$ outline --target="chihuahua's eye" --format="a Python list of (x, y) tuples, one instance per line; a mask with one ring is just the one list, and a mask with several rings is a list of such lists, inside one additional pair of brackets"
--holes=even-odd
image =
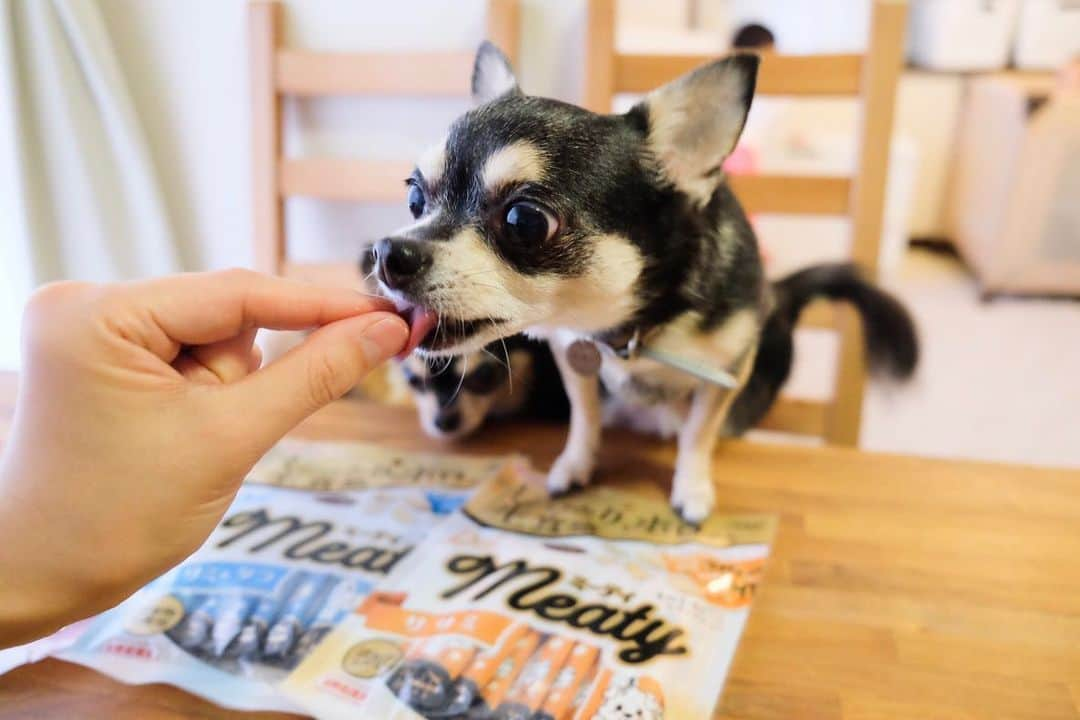
[(558, 224), (554, 217), (548, 211), (536, 204), (522, 201), (514, 203), (507, 208), (505, 219), (505, 223), (508, 233), (521, 242), (532, 244), (539, 243), (549, 239), (554, 235), (558, 228)]
[(495, 389), (499, 381), (499, 371), (495, 365), (490, 363), (486, 363), (481, 365), (466, 376), (463, 382), (463, 387), (470, 392), (477, 395), (486, 395), (492, 393)]
[(422, 188), (414, 183), (410, 183), (408, 193), (408, 203), (409, 209), (414, 218), (419, 218), (422, 214), (425, 208), (426, 200)]
[(407, 384), (415, 391), (424, 391), (425, 385), (423, 378), (410, 372), (405, 373)]

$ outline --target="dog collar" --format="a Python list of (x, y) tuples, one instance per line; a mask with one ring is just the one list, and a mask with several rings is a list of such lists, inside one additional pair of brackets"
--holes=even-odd
[(617, 356), (624, 359), (633, 359), (638, 355), (642, 347), (642, 338), (651, 333), (654, 328), (645, 331), (640, 327), (622, 328), (610, 333), (599, 336), (598, 341), (607, 347)]
[(575, 372), (584, 376), (592, 376), (598, 373), (602, 364), (602, 356), (597, 344), (601, 344), (617, 357), (628, 360), (638, 357), (644, 357), (697, 377), (702, 380), (729, 389), (735, 389), (738, 385), (737, 379), (727, 370), (703, 364), (686, 357), (655, 349), (642, 339), (654, 334), (655, 328), (647, 330), (638, 327), (621, 329), (592, 340), (577, 340), (567, 348), (567, 360)]

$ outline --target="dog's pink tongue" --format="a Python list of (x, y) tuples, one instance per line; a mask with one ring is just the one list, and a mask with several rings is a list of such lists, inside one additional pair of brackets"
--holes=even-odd
[(398, 357), (404, 358), (411, 354), (436, 325), (439, 317), (431, 310), (420, 306), (416, 306), (411, 309), (407, 318), (410, 328), (410, 332), (407, 344)]

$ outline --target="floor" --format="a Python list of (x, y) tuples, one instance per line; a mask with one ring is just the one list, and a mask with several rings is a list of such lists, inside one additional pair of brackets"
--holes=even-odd
[(892, 288), (911, 308), (919, 326), (923, 348), (921, 367), (914, 381), (903, 386), (871, 385), (864, 408), (863, 447), (874, 450), (1080, 468), (1080, 302), (1070, 300), (1003, 298), (981, 303), (973, 279), (955, 258), (922, 250), (910, 250)]

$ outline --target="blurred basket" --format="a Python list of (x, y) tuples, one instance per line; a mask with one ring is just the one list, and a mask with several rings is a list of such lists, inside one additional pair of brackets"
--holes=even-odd
[(910, 19), (908, 29), (908, 58), (913, 64), (930, 69), (946, 71), (980, 71), (1002, 69), (1008, 62), (1016, 25), (1019, 4), (1018, 0), (912, 0), (910, 4)]

